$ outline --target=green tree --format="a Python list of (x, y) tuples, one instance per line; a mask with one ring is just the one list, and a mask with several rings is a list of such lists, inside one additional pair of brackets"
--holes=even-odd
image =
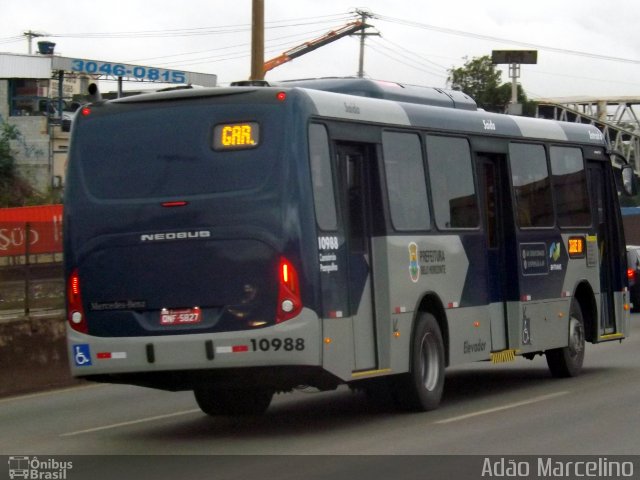
[[(518, 103), (522, 104), (523, 108), (522, 116), (535, 117), (536, 115), (537, 102), (528, 99), (521, 85), (517, 84), (517, 95)], [(505, 111), (506, 107), (509, 103), (511, 99), (511, 81), (498, 87), (498, 93), (497, 98), (500, 100), (504, 99), (504, 108), (497, 111), (501, 112)]]
[(11, 141), (21, 139), (21, 134), (15, 126), (4, 122), (0, 124), (0, 207), (11, 207), (22, 206), (33, 203), (37, 194), (25, 179), (20, 174), (16, 166), (15, 153), (11, 146)]
[[(465, 57), (465, 66), (450, 69), (447, 81), (450, 88), (462, 91), (470, 96), (475, 100), (479, 107), (492, 112), (504, 112), (511, 99), (511, 83), (501, 84), (501, 73), (492, 62), (490, 56), (486, 55), (481, 57), (476, 57), (469, 60)], [(535, 116), (535, 104), (528, 101), (522, 87), (518, 84), (518, 102), (523, 104), (523, 115)]]

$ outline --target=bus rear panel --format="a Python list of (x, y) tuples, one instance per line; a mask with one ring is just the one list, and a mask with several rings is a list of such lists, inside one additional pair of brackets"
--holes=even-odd
[(92, 105), (75, 122), (65, 205), (65, 257), (68, 286), (70, 360), (74, 375), (110, 381), (121, 381), (171, 388), (189, 388), (189, 374), (181, 375), (175, 386), (156, 372), (279, 366), (320, 366), (320, 329), (309, 280), (310, 272), (301, 258), (300, 231), (308, 223), (301, 210), (300, 191), (309, 191), (298, 180), (298, 166), (283, 159), (299, 157), (287, 134), (288, 103), (276, 98), (276, 93), (242, 89), (231, 92), (178, 100), (169, 95), (145, 102), (145, 98)]

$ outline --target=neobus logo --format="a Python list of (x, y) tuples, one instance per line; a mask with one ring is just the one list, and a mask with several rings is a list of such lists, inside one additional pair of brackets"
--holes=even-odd
[(162, 241), (168, 241), (181, 240), (203, 238), (210, 238), (211, 232), (207, 230), (197, 231), (174, 232), (162, 233), (142, 234), (140, 237), (141, 242)]

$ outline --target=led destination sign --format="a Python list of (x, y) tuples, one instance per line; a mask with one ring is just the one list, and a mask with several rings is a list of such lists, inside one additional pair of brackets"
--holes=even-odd
[(258, 122), (246, 122), (245, 123), (229, 124), (219, 124), (214, 127), (214, 150), (220, 150), (245, 149), (258, 147), (260, 139)]

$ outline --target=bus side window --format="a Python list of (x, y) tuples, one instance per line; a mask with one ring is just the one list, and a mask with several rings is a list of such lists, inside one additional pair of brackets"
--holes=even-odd
[(383, 152), (387, 186), (392, 224), (396, 230), (402, 231), (421, 230), (428, 230), (430, 226), (430, 217), (426, 187), (426, 183), (420, 138), (417, 134), (384, 131), (383, 136)]
[(554, 225), (553, 209), (551, 193), (551, 186), (544, 147), (540, 145), (511, 143), (509, 147), (512, 184), (516, 206), (516, 219), (520, 227), (550, 227)]
[(335, 231), (337, 228), (337, 219), (333, 180), (328, 135), (325, 126), (320, 124), (310, 124), (309, 129), (309, 151), (314, 201), (317, 223), (321, 230), (330, 231)]
[(436, 223), (439, 229), (477, 228), (480, 222), (477, 193), (475, 189), (469, 143), (465, 138), (459, 138), (428, 135), (427, 140), (427, 155)]
[(550, 154), (551, 166), (558, 219), (560, 227), (583, 226), (591, 226), (591, 214), (587, 186), (586, 173), (581, 149), (573, 147), (550, 147)]

